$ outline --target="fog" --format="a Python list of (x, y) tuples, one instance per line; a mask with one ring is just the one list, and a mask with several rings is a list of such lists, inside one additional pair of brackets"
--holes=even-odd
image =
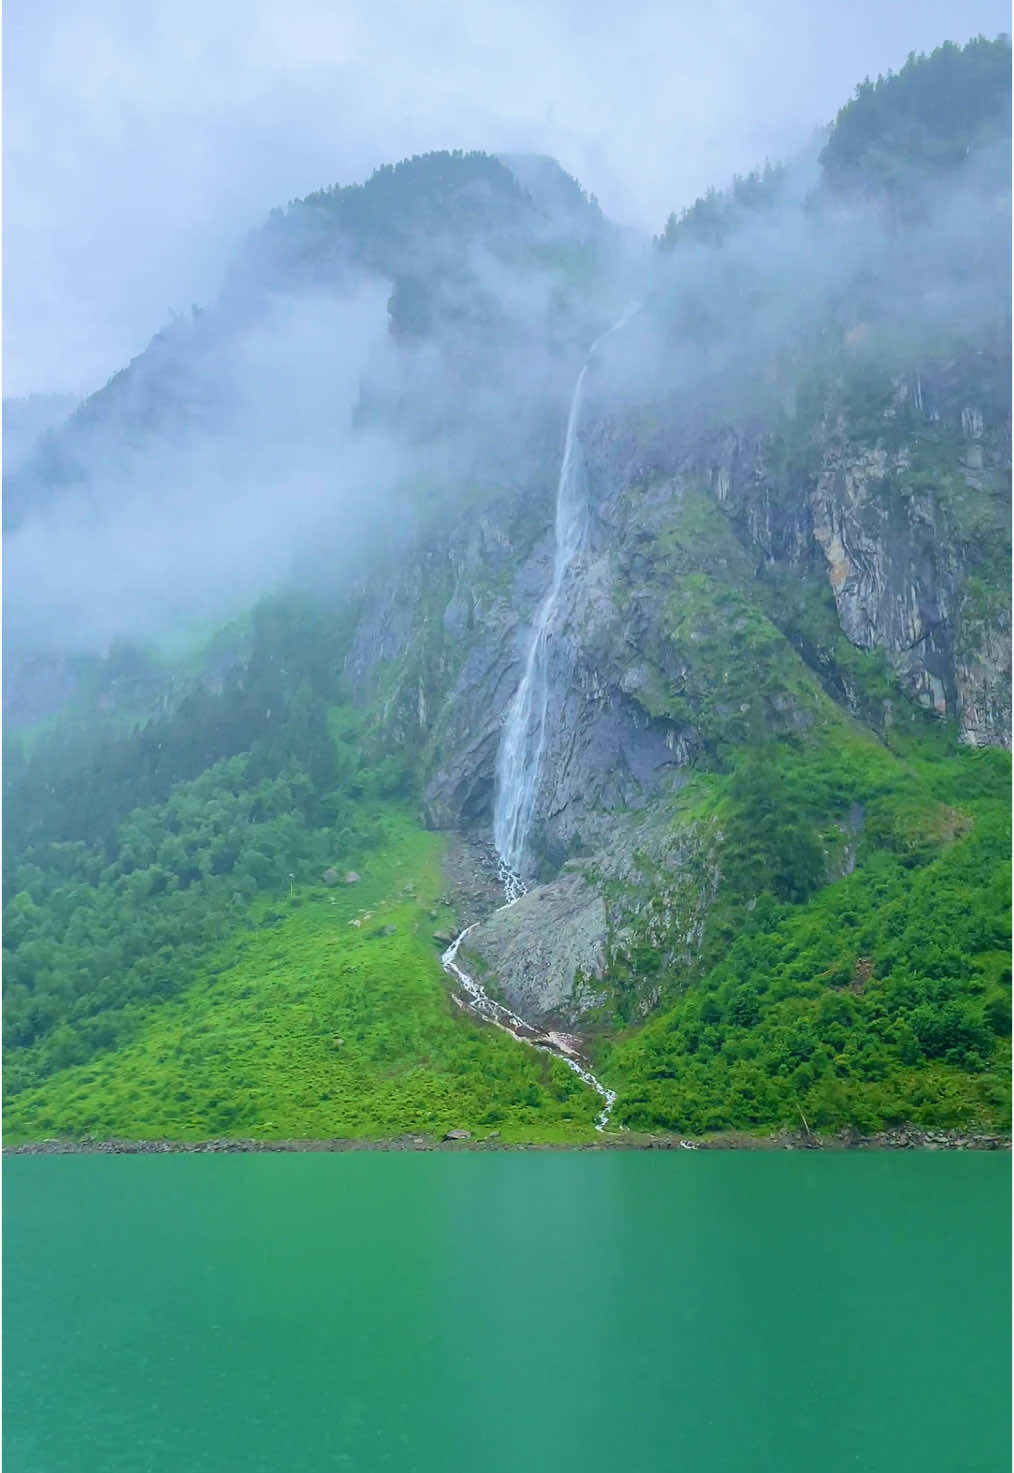
[(171, 312), (210, 302), (241, 239), (271, 208), (322, 186), (361, 180), (380, 164), (437, 147), (549, 153), (599, 198), (610, 217), (651, 233), (713, 183), (793, 152), (840, 107), (860, 79), (902, 64), (908, 52), (1009, 28), (1009, 6), (996, 0), (828, 0), (721, 0), (711, 5), (634, 0), (620, 8), (600, 0), (531, 0), (462, 6), (454, 0), (378, 0), (369, 6), (301, 0), (280, 7), (263, 0), (152, 0), (97, 0), (85, 9), (71, 0), (11, 0), (4, 10), (5, 395), (93, 392), (144, 345)]
[(670, 430), (690, 434), (703, 424), (775, 428), (779, 416), (793, 417), (799, 381), (828, 363), (845, 343), (849, 352), (835, 364), (863, 365), (871, 377), (925, 373), (969, 351), (1007, 356), (1010, 327), (1010, 149), (1006, 140), (983, 148), (958, 175), (927, 187), (913, 204), (914, 219), (903, 229), (895, 229), (882, 200), (844, 202), (822, 195), (815, 152), (799, 155), (786, 170), (772, 205), (740, 212), (720, 250), (685, 239), (674, 253), (657, 257), (647, 275), (648, 309), (609, 344), (609, 364), (600, 370), (598, 412), (615, 415), (631, 407), (666, 414)]
[[(160, 332), (139, 358), (8, 478), (5, 512), (5, 629), (8, 652), (101, 651), (117, 636), (176, 643), (248, 608), (257, 598), (297, 583), (340, 594), (390, 563), (419, 530), (481, 505), (484, 497), (520, 488), (540, 468), (549, 495), (557, 424), (575, 367), (605, 303), (559, 314), (559, 272), (513, 261), (483, 241), (463, 245), (448, 278), (448, 241), (423, 234), (399, 240), (398, 255), (415, 273), (434, 280), (435, 330), (406, 340), (392, 332), (393, 280), (343, 260), (325, 285), (264, 264), (255, 246), (211, 309), (182, 316)], [(620, 286), (626, 254), (616, 256), (607, 233), (603, 258), (621, 269), (602, 280), (605, 299)]]
[[(379, 24), (297, 5), (290, 24), (260, 11), (238, 47), (248, 66), (240, 91), (224, 54), (225, 10), (170, 30), (111, 9), (118, 25), (83, 47), (67, 110), (83, 109), (100, 133), (90, 214), (77, 184), (67, 195), (62, 235), (25, 183), (25, 77), (6, 101), (16, 120), (8, 203), (8, 353), (15, 385), (59, 387), (133, 363), (25, 464), (8, 465), (5, 626), (8, 653), (102, 652), (117, 636), (164, 641), (205, 632), (280, 587), (316, 585), (338, 594), (384, 583), (401, 550), (438, 524), (460, 538), (496, 499), (528, 510), (511, 534), (522, 549), (548, 526), (568, 396), (589, 343), (634, 299), (644, 308), (604, 349), (588, 387), (591, 413), (653, 417), (671, 434), (791, 414), (797, 377), (823, 332), (841, 335), (861, 324), (870, 365), (902, 372), (952, 340), (980, 342), (994, 330), (1009, 265), (1007, 158), (983, 154), (951, 185), (927, 193), (920, 222), (899, 237), (878, 202), (844, 204), (822, 197), (815, 125), (831, 119), (875, 56), (837, 84), (838, 56), (818, 75), (803, 65), (807, 56), (761, 47), (758, 18), (718, 7), (704, 38), (734, 37), (727, 60), (675, 100), (658, 58), (675, 22), (636, 8), (623, 47), (642, 46), (644, 98), (600, 71), (607, 38), (603, 12), (494, 13), (464, 29), (406, 20), (381, 67)], [(518, 149), (535, 142), (568, 163), (624, 229), (617, 229), (551, 168), (532, 168), (533, 200), (500, 167), (479, 174), (464, 191), (486, 224), (399, 217), (374, 239), (341, 239), (326, 201), (290, 212), (250, 238), (268, 206), (356, 170), (351, 160), (379, 162), (434, 143), (490, 146), (491, 138)], [(668, 213), (775, 148), (778, 136), (794, 145), (777, 196), (763, 209), (743, 213), (720, 250), (688, 243), (667, 257), (651, 249), (646, 225), (659, 232)], [(31, 343), (18, 324), (31, 317), (25, 250), (32, 232), (43, 248), (37, 286), (61, 306), (59, 326), (41, 310)], [(175, 161), (157, 180), (135, 170), (126, 102), (144, 93), (138, 131)], [(901, 8), (868, 40), (896, 62), (925, 35), (927, 6), (893, 53)], [(323, 133), (314, 112), (332, 54), (352, 56)], [(155, 314), (138, 343), (132, 338), (156, 291), (183, 291), (204, 309)], [(29, 54), (36, 31), (15, 5), (6, 63)], [(279, 55), (303, 67), (310, 82), (294, 121), (291, 82), (277, 70)], [(729, 86), (737, 101), (716, 124), (705, 87)], [(594, 142), (604, 98), (619, 121), (603, 153)], [(572, 110), (534, 120), (535, 99), (557, 94)], [(46, 84), (70, 77), (61, 33)], [(252, 159), (224, 135), (246, 118)], [(333, 127), (356, 97), (355, 129), (339, 141)], [(354, 90), (367, 58), (375, 60), (377, 89)], [(207, 89), (187, 96), (170, 55)], [(699, 147), (658, 148), (680, 125)], [(461, 75), (449, 63), (468, 44), (476, 64)], [(791, 105), (765, 90), (777, 72)], [(482, 56), (494, 85), (482, 88), (475, 71)], [(109, 218), (101, 190), (122, 191)], [(752, 69), (737, 50), (758, 41)], [(279, 125), (261, 152), (267, 118)], [(41, 192), (43, 125), (35, 186)]]
[[(196, 361), (187, 392), (201, 399), (199, 420), (134, 440), (128, 423), (104, 424), (87, 449), (88, 477), (6, 538), (6, 633), (9, 646), (98, 650), (120, 635), (148, 638), (190, 630), (237, 613), (267, 593), (290, 571), (292, 554), (312, 536), (341, 535), (329, 520), (329, 507), (346, 522), (366, 520), (369, 499), (391, 497), (398, 463), (393, 447), (368, 434), (352, 435), (351, 425), (362, 376), (387, 333), (387, 283), (361, 282), (347, 298), (272, 299), (255, 327), (231, 346), (227, 386), (206, 380), (201, 368), (226, 372), (222, 363)], [(173, 343), (184, 362), (195, 338), (181, 332)]]

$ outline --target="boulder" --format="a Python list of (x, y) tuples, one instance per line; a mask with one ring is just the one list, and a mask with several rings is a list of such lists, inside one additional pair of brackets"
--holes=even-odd
[(467, 1130), (457, 1129), (446, 1132), (442, 1138), (445, 1141), (463, 1141), (471, 1139), (471, 1132)]
[(345, 874), (344, 881), (345, 885), (352, 885), (360, 882), (360, 877), (355, 871), (350, 871)]
[(322, 873), (322, 881), (325, 885), (332, 886), (337, 885), (339, 881), (339, 874), (335, 868), (330, 867)]

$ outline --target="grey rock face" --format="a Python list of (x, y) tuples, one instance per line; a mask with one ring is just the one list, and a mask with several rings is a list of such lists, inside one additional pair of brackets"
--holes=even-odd
[[(962, 740), (972, 745), (1010, 745), (1010, 610), (1002, 595), (983, 610), (965, 595), (970, 577), (975, 578), (985, 542), (1000, 563), (1009, 553), (1009, 509), (1004, 464), (1009, 437), (1003, 424), (985, 430), (982, 411), (968, 407), (940, 430), (940, 412), (924, 404), (922, 385), (910, 396), (944, 445), (934, 472), (921, 474), (922, 491), (911, 490), (913, 456), (920, 440), (917, 427), (910, 443), (895, 434), (893, 450), (850, 438), (848, 423), (840, 419), (824, 434), (816, 473), (791, 485), (777, 484), (767, 465), (763, 437), (729, 431), (693, 446), (668, 445), (668, 475), (702, 479), (726, 512), (754, 565), (806, 572), (816, 568), (828, 579), (843, 632), (857, 648), (882, 651), (909, 697), (940, 716), (958, 720)], [(960, 436), (964, 445), (954, 460), (954, 444)], [(904, 384), (896, 391), (903, 402), (908, 392)]]
[(957, 698), (960, 711), (962, 739), (970, 746), (992, 746), (1008, 740), (1011, 727), (1011, 631), (1009, 614), (1002, 610), (995, 614), (992, 622), (978, 629), (973, 626), (974, 638), (960, 641), (955, 654), (954, 674)]
[[(765, 463), (763, 440), (730, 432), (681, 446), (675, 433), (653, 446), (653, 479), (637, 488), (636, 513), (624, 493), (637, 468), (628, 438), (595, 422), (584, 438), (594, 496), (591, 546), (569, 577), (550, 643), (551, 691), (546, 752), (534, 813), (535, 844), (547, 869), (584, 844), (592, 813), (641, 806), (676, 781), (698, 745), (694, 731), (652, 714), (643, 690), (657, 672), (642, 658), (645, 648), (664, 651), (667, 637), (660, 622), (667, 589), (655, 585), (639, 551), (643, 541), (677, 513), (681, 485), (706, 485), (734, 531), (744, 578), (763, 565), (826, 575), (844, 634), (859, 648), (883, 650), (910, 697), (937, 713), (958, 719), (966, 742), (992, 745), (1009, 741), (1009, 615), (991, 608), (972, 617), (964, 611), (962, 551), (931, 493), (891, 497), (890, 485), (907, 470), (907, 452), (853, 444), (841, 424), (827, 437), (816, 474), (793, 489), (774, 480)], [(518, 521), (545, 522), (550, 506), (540, 503), (487, 514), (456, 531), (443, 553), (413, 567), (365, 611), (346, 669), (352, 686), (362, 690), (380, 664), (398, 672), (383, 711), (396, 740), (425, 748), (431, 775), (425, 794), (425, 817), (436, 827), (472, 827), (487, 833), (492, 809), (497, 751), (508, 706), (520, 680), (532, 621), (552, 571), (552, 535), (548, 530), (527, 554), (515, 543)], [(435, 568), (447, 589), (442, 602), (433, 600)], [(674, 651), (665, 678), (680, 681), (678, 651)], [(969, 434), (981, 436), (979, 417), (964, 415)]]
[[(622, 653), (622, 621), (610, 595), (616, 571), (610, 555), (603, 553), (582, 562), (566, 585), (561, 616), (549, 633), (550, 696), (545, 757), (533, 815), (539, 848), (557, 864), (569, 847), (580, 841), (584, 816), (592, 809), (635, 806), (655, 791), (676, 760), (669, 726), (652, 720), (630, 693), (629, 665)], [(488, 825), (492, 810), (496, 757), (507, 709), (521, 678), (531, 621), (551, 571), (551, 544), (544, 538), (517, 571), (508, 600), (500, 597), (476, 609), (470, 646), (444, 703), (440, 728), (439, 761), (425, 795), (427, 817), (435, 826)]]
[(891, 459), (883, 449), (859, 450), (838, 444), (829, 449), (810, 497), (813, 533), (826, 558), (829, 579), (843, 631), (860, 649), (884, 649), (903, 683), (916, 700), (943, 716), (955, 711), (957, 700), (949, 621), (952, 601), (951, 581), (938, 567), (939, 535), (933, 502), (929, 495), (890, 505), (873, 491), (892, 473), (907, 467), (903, 452)]
[(477, 824), (487, 827), (490, 821), (496, 754), (505, 711), (520, 677), (522, 628), (517, 615), (505, 601), (499, 600), (477, 614), (465, 657), (443, 704), (438, 725), (439, 749), (448, 755), (439, 762), (424, 796), (428, 822), (437, 828)]
[(568, 873), (552, 883), (534, 888), (510, 906), (497, 911), (471, 933), (459, 952), (467, 969), (476, 962), (494, 962), (497, 981), (510, 1007), (529, 1022), (540, 1025), (549, 1021), (572, 1025), (600, 999), (602, 989), (597, 987), (605, 972), (607, 935), (606, 908), (602, 896), (578, 874)]

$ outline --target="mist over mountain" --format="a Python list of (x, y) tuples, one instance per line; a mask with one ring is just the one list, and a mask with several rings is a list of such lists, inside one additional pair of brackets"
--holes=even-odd
[[(25, 1121), (105, 1119), (77, 1071), (142, 1039), (147, 1009), (179, 998), (260, 897), (325, 893), (320, 876), (387, 860), (384, 803), (456, 838), (482, 874), (504, 795), (503, 735), (519, 722), (525, 839), (511, 861), (528, 893), (497, 910), (477, 882), (446, 881), (459, 920), (478, 923), (459, 954), (533, 1028), (572, 1030), (619, 1093), (618, 1121), (642, 1129), (780, 1125), (802, 1108), (820, 1127), (874, 1129), (897, 1120), (994, 1123), (1004, 1115), (1003, 829), (1010, 722), (1010, 43), (1003, 39), (944, 46), (859, 89), (809, 149), (709, 192), (644, 238), (611, 222), (581, 184), (545, 155), (429, 152), (276, 208), (245, 241), (214, 300), (161, 328), (146, 349), (78, 407), (4, 405), (16, 438), (4, 461), (5, 681), (8, 716), (9, 1043)], [(239, 1103), (222, 1128), (251, 1125)]]
[(9, 635), (59, 649), (62, 641), (94, 649), (116, 634), (159, 636), (176, 619), (232, 614), (291, 572), (291, 563), (337, 519), (342, 529), (332, 548), (346, 578), (361, 554), (360, 540), (426, 515), (425, 486), (444, 499), (528, 476), (545, 448), (593, 310), (577, 302), (574, 281), (603, 279), (617, 251), (613, 234), (573, 181), (543, 159), (537, 171), (564, 195), (539, 206), (502, 164), (481, 155), (435, 155), (379, 171), (366, 185), (328, 191), (276, 212), (249, 240), (213, 307), (164, 328), (140, 356), (83, 405), (63, 431), (44, 437), (30, 463), (13, 469), (5, 495)]
[[(342, 523), (337, 557), (354, 563), (378, 526), (416, 524), (436, 499), (463, 497), (474, 510), (496, 487), (543, 474), (580, 353), (630, 296), (646, 301), (605, 398), (626, 397), (680, 425), (700, 411), (710, 422), (763, 420), (781, 411), (816, 370), (894, 372), (969, 344), (1000, 367), (990, 391), (1001, 409), (1005, 392), (1003, 295), (1007, 276), (1008, 141), (1001, 126), (1003, 80), (984, 63), (972, 113), (964, 102), (942, 144), (911, 124), (888, 119), (863, 151), (862, 90), (823, 152), (736, 183), (728, 195), (711, 194), (668, 223), (655, 252), (609, 226), (595, 203), (551, 159), (432, 155), (378, 171), (365, 185), (322, 191), (277, 212), (251, 236), (212, 307), (170, 324), (21, 469), (10, 463), (5, 505), (11, 637), (96, 649), (119, 633), (156, 637), (177, 620), (227, 616), (278, 584), (333, 517)], [(149, 527), (157, 527), (158, 558), (145, 551)]]
[(996, 0), (850, 1), (815, 9), (799, 0), (759, 0), (748, 8), (632, 0), (618, 25), (613, 6), (564, 0), (486, 7), (463, 20), (453, 0), (428, 0), (425, 14), (401, 0), (381, 0), (364, 11), (336, 10), (331, 0), (293, 0), (283, 11), (263, 0), (157, 3), (141, 11), (122, 0), (96, 0), (86, 16), (71, 0), (51, 0), (46, 8), (10, 0), (5, 68), (5, 393), (68, 391), (82, 399), (140, 351), (169, 312), (212, 301), (245, 233), (272, 207), (333, 183), (365, 180), (379, 164), (446, 148), (549, 155), (598, 197), (607, 216), (644, 233), (656, 233), (666, 215), (739, 171), (793, 154), (863, 76), (898, 68), (909, 52), (1008, 28), (1010, 9)]
[(71, 395), (37, 395), (7, 398), (3, 402), (3, 448), (5, 468), (8, 474), (13, 474), (31, 454), (42, 435), (68, 418), (78, 403)]

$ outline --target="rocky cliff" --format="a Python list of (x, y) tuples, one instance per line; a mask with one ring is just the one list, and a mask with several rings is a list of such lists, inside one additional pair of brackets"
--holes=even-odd
[[(647, 445), (594, 401), (581, 434), (593, 499), (592, 536), (566, 588), (565, 613), (552, 633), (547, 747), (533, 815), (543, 886), (472, 934), (467, 949), (494, 975), (511, 1005), (534, 1019), (574, 1023), (601, 1006), (611, 960), (645, 942), (689, 977), (698, 962), (704, 922), (721, 882), (722, 823), (679, 806), (679, 792), (701, 769), (722, 773), (732, 751), (763, 739), (831, 748), (859, 730), (872, 745), (893, 730), (952, 724), (967, 745), (1010, 744), (1010, 619), (1002, 578), (1008, 544), (1007, 422), (972, 404), (931, 398), (929, 374), (885, 381), (880, 403), (857, 424), (833, 397), (806, 423), (721, 428), (702, 435), (675, 419)], [(487, 511), (467, 533), (455, 531), (431, 553), (441, 577), (410, 571), (362, 621), (347, 669), (361, 695), (383, 675), (382, 725), (393, 740), (426, 752), (425, 817), (438, 828), (468, 828), (489, 839), (499, 736), (521, 673), (526, 637), (551, 573), (552, 543), (548, 497)], [(635, 985), (638, 1011), (659, 1001), (653, 974)], [(828, 825), (847, 823), (828, 809)]]

